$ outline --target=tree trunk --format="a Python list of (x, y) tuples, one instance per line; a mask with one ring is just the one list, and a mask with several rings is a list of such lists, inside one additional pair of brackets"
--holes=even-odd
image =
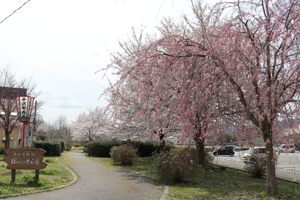
[(164, 136), (166, 136), (162, 133), (159, 135), (160, 139), (159, 151), (163, 151), (165, 147), (165, 143)]
[(202, 140), (198, 140), (194, 141), (196, 142), (196, 150), (197, 154), (196, 152), (197, 157), (196, 160), (197, 164), (202, 165), (206, 164), (205, 163), (205, 154), (204, 141)]
[(5, 129), (5, 150), (10, 148), (10, 135), (9, 131)]
[(277, 183), (275, 168), (275, 162), (273, 146), (273, 142), (272, 135), (273, 137), (272, 130), (272, 124), (269, 122), (265, 122), (262, 128), (264, 139), (266, 151), (266, 177), (267, 191), (268, 195), (272, 195), (271, 196), (278, 194), (278, 190)]

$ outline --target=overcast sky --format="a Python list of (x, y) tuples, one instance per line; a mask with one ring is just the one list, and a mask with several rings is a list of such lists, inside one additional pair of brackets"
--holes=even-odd
[[(155, 28), (163, 17), (172, 17), (178, 19), (185, 13), (191, 13), (190, 0), (31, 0), (28, 4), (6, 21), (0, 25), (0, 67), (9, 66), (18, 77), (32, 78), (37, 86), (37, 90), (42, 93), (41, 98), (47, 102), (41, 112), (45, 120), (50, 122), (60, 115), (65, 115), (69, 121), (75, 120), (78, 114), (90, 107), (105, 106), (106, 100), (97, 98), (108, 85), (109, 75), (103, 78), (102, 73), (95, 74), (96, 71), (106, 66), (110, 61), (110, 54), (118, 50), (118, 41), (126, 40), (130, 35), (132, 26), (139, 30), (142, 25), (148, 33), (155, 32)], [(0, 0), (0, 21), (22, 4), (26, 0)]]

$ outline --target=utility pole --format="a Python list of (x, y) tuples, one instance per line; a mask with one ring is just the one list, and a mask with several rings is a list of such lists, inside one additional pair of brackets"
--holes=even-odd
[(33, 143), (36, 138), (35, 139), (36, 135), (36, 121), (37, 105), (37, 101), (35, 101), (35, 105), (34, 112), (33, 120), (29, 128), (29, 146), (32, 147), (33, 147)]
[(35, 139), (37, 138), (35, 138), (36, 136), (36, 122), (37, 108), (37, 101), (35, 101), (34, 116), (32, 124), (33, 125), (32, 132), (32, 138)]

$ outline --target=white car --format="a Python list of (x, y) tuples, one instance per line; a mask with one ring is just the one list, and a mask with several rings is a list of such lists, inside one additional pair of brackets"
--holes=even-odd
[(282, 144), (278, 147), (277, 151), (281, 153), (295, 153), (295, 146), (292, 144)]
[(243, 159), (244, 163), (250, 163), (251, 159), (252, 158), (256, 156), (256, 157), (265, 158), (266, 156), (266, 152), (265, 147), (251, 147), (247, 152), (243, 154)]

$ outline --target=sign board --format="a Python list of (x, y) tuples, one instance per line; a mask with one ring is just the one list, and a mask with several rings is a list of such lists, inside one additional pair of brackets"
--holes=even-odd
[(6, 149), (5, 154), (4, 161), (8, 164), (7, 169), (26, 169), (37, 170), (46, 168), (47, 164), (43, 162), (43, 158), (45, 153), (46, 153), (43, 149), (35, 148), (25, 148), (21, 149)]
[(26, 96), (20, 96), (22, 97), (17, 97), (17, 103), (18, 117), (21, 122), (29, 122), (30, 120), (31, 115), (34, 102), (34, 97)]

